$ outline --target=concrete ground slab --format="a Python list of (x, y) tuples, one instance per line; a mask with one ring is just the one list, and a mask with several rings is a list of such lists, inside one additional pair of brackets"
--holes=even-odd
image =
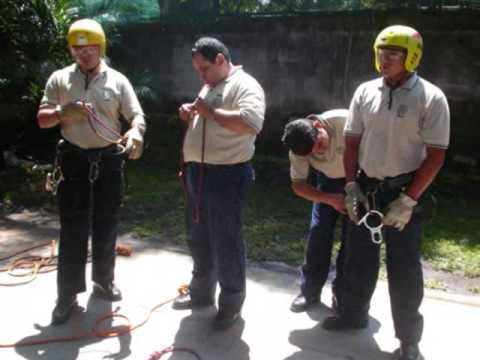
[[(115, 359), (147, 360), (152, 353), (171, 345), (192, 348), (205, 360), (392, 360), (392, 353), (398, 344), (394, 337), (386, 283), (380, 281), (373, 298), (369, 329), (336, 333), (324, 331), (319, 324), (330, 313), (330, 286), (326, 287), (322, 295), (322, 303), (310, 311), (298, 314), (289, 311), (290, 304), (298, 291), (298, 276), (291, 268), (278, 264), (257, 265), (251, 264), (248, 268), (247, 298), (242, 313), (242, 320), (227, 331), (214, 331), (210, 325), (217, 309), (213, 306), (205, 309), (176, 311), (168, 304), (155, 311), (146, 324), (130, 333), (117, 338), (90, 337), (82, 340), (24, 347), (0, 348), (0, 360), (28, 359), (32, 360)], [(116, 272), (117, 284), (123, 291), (124, 299), (116, 304), (90, 297), (92, 282), (88, 282), (88, 291), (78, 297), (80, 307), (68, 323), (55, 327), (49, 325), (56, 294), (55, 272), (40, 275), (31, 284), (15, 287), (0, 287), (0, 318), (3, 326), (0, 332), (0, 345), (19, 342), (73, 336), (90, 331), (98, 317), (119, 307), (119, 313), (129, 317), (133, 325), (142, 322), (150, 310), (160, 303), (176, 296), (176, 287), (189, 281), (192, 264), (189, 255), (176, 248), (168, 248), (155, 241), (147, 241), (124, 235), (118, 243), (133, 245), (134, 252), (131, 257), (118, 257)], [(469, 297), (463, 303), (428, 292), (421, 309), (425, 317), (424, 337), (420, 345), (425, 358), (431, 360), (476, 360), (480, 358), (478, 342), (478, 325), (480, 321), (480, 302), (477, 297)], [(0, 258), (19, 249), (54, 238), (58, 235), (58, 223), (53, 219), (34, 213), (23, 213), (0, 219)], [(188, 360), (195, 358), (183, 352), (164, 355), (161, 359)], [(101, 323), (104, 327), (126, 324), (121, 318)], [(5, 279), (5, 274), (0, 274), (0, 279)]]

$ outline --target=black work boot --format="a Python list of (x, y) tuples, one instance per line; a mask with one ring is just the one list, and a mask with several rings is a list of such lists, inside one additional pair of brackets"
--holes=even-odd
[(175, 299), (172, 304), (172, 308), (176, 310), (185, 310), (195, 308), (207, 307), (213, 305), (214, 301), (206, 298), (198, 299), (193, 300), (190, 295), (190, 293), (185, 293), (187, 294), (182, 294), (180, 295), (176, 298)]
[(423, 359), (423, 358), (419, 350), (418, 344), (416, 343), (401, 342), (400, 347), (394, 351), (394, 358), (397, 360), (419, 360)]
[(56, 305), (52, 313), (52, 319), (51, 321), (52, 325), (59, 325), (65, 323), (70, 317), (75, 309), (78, 305), (75, 294), (71, 296), (63, 297), (58, 297)]
[(231, 327), (240, 319), (241, 315), (240, 310), (224, 309), (220, 308), (216, 316), (215, 317), (212, 325), (214, 330), (225, 330)]
[(96, 283), (94, 283), (93, 288), (93, 296), (109, 301), (119, 301), (123, 298), (122, 297), (121, 291), (117, 288), (113, 282), (110, 282), (109, 284), (103, 285)]
[(332, 316), (328, 317), (323, 321), (322, 326), (325, 330), (332, 331), (339, 331), (357, 329), (364, 329), (368, 327), (368, 318), (362, 319), (353, 319), (341, 316)]
[(317, 303), (319, 303), (319, 297), (317, 296), (304, 296), (303, 294), (299, 294), (293, 301), (289, 309), (293, 312), (302, 312), (307, 310)]

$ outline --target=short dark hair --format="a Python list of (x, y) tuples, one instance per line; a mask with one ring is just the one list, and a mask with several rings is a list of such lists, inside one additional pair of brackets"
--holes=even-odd
[(282, 141), (285, 146), (291, 151), (295, 154), (301, 156), (309, 155), (311, 153), (318, 136), (318, 129), (313, 126), (313, 121), (308, 119), (300, 118), (290, 122), (285, 126), (284, 133), (282, 137)]
[(226, 59), (229, 63), (231, 59), (229, 50), (221, 41), (215, 38), (211, 37), (202, 37), (196, 41), (192, 49), (192, 56), (199, 54), (212, 63), (214, 63), (217, 55), (222, 54)]

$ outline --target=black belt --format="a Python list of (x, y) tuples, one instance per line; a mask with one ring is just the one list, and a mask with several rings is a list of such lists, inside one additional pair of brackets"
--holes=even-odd
[(250, 161), (243, 162), (239, 163), (229, 164), (216, 164), (204, 163), (192, 161), (188, 162), (185, 162), (185, 165), (191, 165), (202, 166), (207, 169), (209, 168), (214, 169), (221, 169), (238, 167), (246, 165), (250, 163)]
[(387, 177), (381, 180), (374, 178), (368, 177), (364, 171), (360, 170), (357, 180), (361, 187), (364, 192), (368, 193), (380, 191), (381, 192), (398, 191), (409, 185), (412, 181), (414, 177), (415, 172), (401, 174), (397, 176), (391, 177)]
[(58, 144), (57, 147), (59, 151), (69, 151), (88, 156), (89, 154), (104, 153), (113, 153), (118, 151), (117, 146), (117, 144), (112, 144), (105, 147), (99, 148), (84, 149), (64, 139), (61, 139)]

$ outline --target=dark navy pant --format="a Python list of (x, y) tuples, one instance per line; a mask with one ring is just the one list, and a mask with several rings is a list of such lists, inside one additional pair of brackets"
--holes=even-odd
[[(92, 254), (92, 280), (103, 285), (114, 280), (115, 250), (117, 234), (119, 211), (122, 195), (122, 185), (123, 157), (116, 154), (116, 150), (114, 146), (101, 150), (82, 150), (66, 142), (60, 149), (60, 164), (65, 179), (60, 183), (58, 191), (58, 200), (61, 226), (58, 263), (57, 284), (59, 297), (71, 296), (86, 290), (85, 273), (88, 251), (88, 240), (91, 232)], [(94, 160), (98, 160), (98, 168), (93, 168), (94, 173), (90, 172), (91, 165)], [(92, 186), (90, 180), (91, 176), (97, 176)]]
[[(301, 285), (302, 294), (308, 297), (320, 296), (323, 287), (328, 277), (330, 268), (332, 248), (335, 236), (335, 231), (337, 220), (341, 218), (341, 246), (336, 261), (336, 276), (332, 286), (332, 290), (340, 306), (342, 301), (341, 291), (343, 278), (344, 249), (346, 229), (346, 216), (339, 213), (332, 207), (326, 204), (320, 203), (314, 203), (312, 209), (310, 227), (307, 239), (307, 245), (305, 261), (301, 269), (302, 280)], [(344, 178), (336, 179), (327, 177), (322, 173), (318, 172), (316, 175), (317, 179), (317, 189), (323, 192), (334, 193), (343, 193), (345, 182)]]
[[(420, 341), (423, 330), (423, 318), (419, 311), (423, 296), (423, 276), (421, 262), (421, 251), (422, 215), (419, 208), (414, 211), (411, 220), (401, 232), (390, 226), (383, 227), (383, 236), (386, 246), (386, 260), (391, 308), (396, 336), (400, 341), (415, 343)], [(344, 281), (344, 316), (354, 319), (367, 318), (370, 300), (375, 289), (379, 268), (379, 256), (380, 246), (372, 242), (370, 232), (362, 225), (358, 226), (349, 221), (348, 226)], [(376, 200), (380, 210), (385, 213), (385, 207), (399, 195), (399, 191), (377, 191)]]
[(250, 162), (232, 165), (214, 165), (189, 162), (185, 164), (184, 173), (184, 179), (187, 195), (187, 209), (186, 213), (187, 235), (187, 240), (194, 263), (192, 279), (190, 285), (190, 291), (192, 299), (202, 301), (214, 301), (217, 280), (220, 286), (220, 293), (218, 301), (219, 308), (227, 308), (233, 311), (240, 311), (244, 301), (246, 292), (246, 275), (245, 271), (246, 255), (245, 245), (241, 234), (243, 219), (243, 214), (247, 201), (248, 191), (253, 182), (253, 170)]

